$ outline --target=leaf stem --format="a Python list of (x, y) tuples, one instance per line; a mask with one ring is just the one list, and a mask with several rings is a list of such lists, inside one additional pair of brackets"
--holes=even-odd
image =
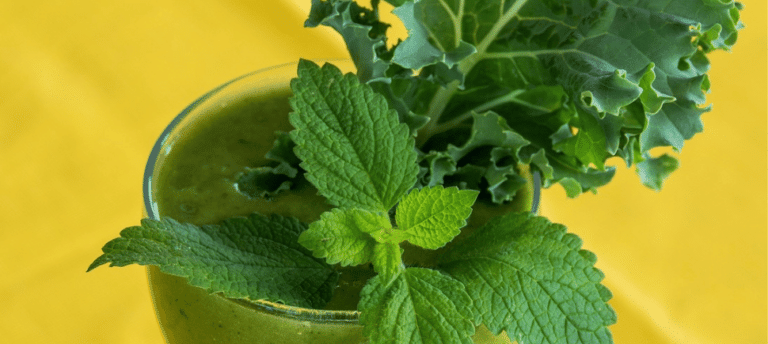
[(480, 113), (491, 109), (499, 105), (516, 101), (518, 95), (524, 93), (524, 90), (515, 90), (507, 94), (484, 103), (446, 122), (433, 126), (431, 133), (433, 135), (439, 134), (457, 126), (461, 123), (472, 117), (472, 113)]
[(494, 41), (501, 31), (507, 24), (511, 19), (515, 17), (522, 8), (527, 2), (529, 0), (517, 0), (509, 9), (507, 12), (503, 13), (499, 19), (495, 22), (493, 26), (488, 33), (483, 39), (477, 46), (478, 53), (482, 54), (485, 53), (490, 44)]
[(438, 124), (441, 115), (445, 109), (450, 99), (459, 87), (459, 81), (454, 81), (446, 87), (442, 87), (436, 92), (431, 101), (426, 114), (430, 121), (420, 130), (416, 140), (417, 147), (421, 147), (430, 138), (434, 135), (434, 129)]
[[(426, 114), (430, 121), (420, 130), (416, 140), (417, 147), (422, 147), (434, 134), (447, 130), (444, 125), (439, 125), (440, 119), (448, 103), (458, 89), (460, 85), (459, 81), (454, 81), (445, 87), (441, 88), (436, 92), (431, 101)], [(496, 38), (509, 21), (516, 16), (528, 0), (517, 0), (507, 11), (502, 14), (480, 43), (476, 46), (477, 52), (458, 63), (458, 68), (461, 73), (466, 76), (480, 60), (486, 58), (486, 51), (490, 45)], [(462, 121), (451, 120), (450, 122), (445, 122), (455, 125)], [(465, 114), (458, 117), (468, 116)], [(438, 126), (441, 131), (437, 131)]]

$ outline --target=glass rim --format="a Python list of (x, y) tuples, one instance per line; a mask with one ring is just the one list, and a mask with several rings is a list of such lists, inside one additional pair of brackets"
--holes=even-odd
[[(172, 119), (159, 136), (151, 150), (145, 167), (142, 181), (143, 209), (148, 218), (159, 219), (159, 212), (152, 196), (152, 183), (154, 172), (166, 141), (182, 121), (188, 117), (199, 106), (231, 85), (248, 78), (265, 73), (278, 70), (297, 65), (297, 62), (288, 62), (252, 71), (230, 80), (207, 92), (191, 103)], [(226, 297), (220, 294), (209, 294), (213, 296), (220, 297), (251, 310), (262, 311), (278, 316), (294, 319), (336, 323), (358, 323), (360, 315), (358, 310), (321, 310), (288, 305), (265, 300), (234, 299)], [(538, 212), (541, 187), (541, 177), (539, 171), (532, 171), (533, 191), (531, 209), (531, 213), (535, 214)], [(313, 61), (318, 62), (351, 63), (350, 59), (321, 59)]]

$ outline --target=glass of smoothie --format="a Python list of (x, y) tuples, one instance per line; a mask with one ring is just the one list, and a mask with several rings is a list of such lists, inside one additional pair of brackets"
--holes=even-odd
[[(286, 133), (292, 130), (288, 117), (289, 112), (290, 80), (296, 76), (297, 63), (290, 63), (253, 72), (228, 82), (210, 91), (192, 103), (171, 121), (154, 146), (148, 160), (143, 183), (145, 217), (156, 219), (164, 217), (199, 225), (217, 223), (227, 218), (248, 215), (254, 212), (292, 216), (308, 223), (318, 219), (321, 213), (331, 208), (309, 183), (299, 183), (273, 197), (249, 197), (238, 189), (238, 179), (246, 170), (270, 163), (265, 156), (280, 132)], [(165, 339), (169, 343), (311, 343), (316, 344), (365, 343), (356, 307), (360, 289), (375, 273), (368, 267), (340, 268), (340, 281), (333, 298), (323, 310), (308, 309), (261, 300), (232, 299), (189, 285), (185, 279), (161, 272), (153, 265), (147, 269), (150, 288), (157, 317)], [(494, 216), (510, 211), (537, 211), (539, 190), (538, 175), (528, 175), (529, 183), (511, 203), (501, 206), (477, 202), (464, 233), (478, 227)], [(511, 343), (505, 333), (495, 336), (481, 325), (473, 338), (475, 343)], [(421, 252), (413, 251), (403, 259), (427, 264), (438, 251)], [(354, 71), (354, 65), (348, 60), (329, 61), (346, 72)]]

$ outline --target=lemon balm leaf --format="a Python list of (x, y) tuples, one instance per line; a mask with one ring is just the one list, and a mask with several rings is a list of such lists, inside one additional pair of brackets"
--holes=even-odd
[(377, 243), (369, 233), (378, 230), (391, 227), (388, 216), (370, 212), (362, 209), (352, 208), (346, 209), (336, 208), (328, 212), (322, 214), (320, 219), (310, 224), (308, 230), (299, 236), (299, 243), (314, 253), (314, 257), (325, 258), (329, 264), (339, 263), (344, 266), (365, 264), (373, 260), (374, 248)]
[(399, 204), (395, 216), (398, 227), (408, 233), (408, 241), (413, 244), (428, 249), (438, 249), (454, 238), (466, 224), (467, 219), (472, 211), (472, 206), (480, 192), (473, 190), (460, 190), (455, 187), (445, 188), (441, 186), (426, 187), (419, 190), (415, 189), (408, 193)]
[(577, 236), (567, 233), (565, 227), (529, 213), (510, 213), (490, 221), (471, 236), (444, 254), (439, 264), (441, 269), (465, 285), (467, 291), (474, 301), (475, 320), (482, 323), (496, 335), (504, 329), (512, 340), (523, 343), (612, 343), (612, 337), (606, 326), (616, 323), (616, 314), (606, 302), (612, 297), (610, 291), (599, 283), (603, 278), (602, 272), (595, 268), (596, 257), (593, 253), (581, 249), (581, 241)]
[(304, 307), (322, 307), (330, 298), (338, 277), (333, 268), (316, 258), (298, 243), (299, 234), (307, 227), (296, 219), (274, 215), (270, 217), (252, 213), (249, 217), (230, 218), (216, 225), (196, 226), (167, 218), (162, 220), (143, 219), (140, 226), (129, 227), (123, 230), (120, 237), (108, 242), (103, 248), (103, 254), (90, 265), (88, 271), (107, 263), (111, 266), (124, 266), (133, 264), (158, 266), (162, 272), (186, 278), (191, 285), (205, 289), (211, 293), (221, 293), (230, 298), (264, 299)]
[(296, 144), (295, 153), (302, 161), (301, 166), (307, 171), (306, 177), (331, 204), (341, 207), (359, 208), (375, 211), (386, 212), (415, 184), (418, 171), (414, 141), (406, 124), (401, 124), (395, 111), (389, 109), (384, 97), (374, 92), (368, 85), (360, 83), (354, 74), (344, 74), (332, 64), (325, 64), (322, 68), (309, 61), (303, 60), (299, 63), (298, 77), (290, 83), (295, 96), (290, 100), (294, 111), (290, 116), (290, 120), (295, 129), (289, 134)]
[(449, 276), (435, 270), (420, 268), (408, 268), (391, 280), (381, 275), (375, 277), (368, 282), (361, 292), (361, 299), (358, 307), (361, 312), (360, 322), (364, 327), (364, 333), (373, 344), (385, 343), (404, 344), (437, 343), (452, 344), (472, 344), (471, 336), (476, 328), (471, 322), (472, 314), (472, 300), (460, 282)]

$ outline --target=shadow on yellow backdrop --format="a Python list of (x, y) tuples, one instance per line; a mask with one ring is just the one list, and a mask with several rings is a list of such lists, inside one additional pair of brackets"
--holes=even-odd
[[(123, 228), (137, 223), (141, 212), (141, 174), (151, 145), (169, 120), (195, 98), (224, 81), (252, 70), (304, 58), (344, 57), (347, 53), (331, 30), (301, 28), (310, 1), (229, 1), (211, 2), (140, 1), (131, 3), (75, 2), (0, 2), (0, 276), (0, 332), (8, 343), (162, 343), (162, 338), (154, 318), (143, 268), (99, 269), (85, 275), (85, 268), (100, 252), (100, 247)], [(620, 320), (612, 329), (617, 343), (762, 343), (766, 341), (766, 108), (766, 5), (763, 1), (748, 0), (741, 19), (747, 24), (732, 54), (718, 52), (712, 55), (712, 92), (708, 98), (715, 108), (704, 116), (705, 132), (687, 143), (680, 157), (681, 165), (659, 194), (643, 187), (633, 171), (620, 168), (614, 181), (595, 194), (567, 200), (559, 185), (544, 192), (543, 214), (571, 228), (599, 258), (598, 265), (606, 274), (605, 284), (615, 293), (612, 303)]]

